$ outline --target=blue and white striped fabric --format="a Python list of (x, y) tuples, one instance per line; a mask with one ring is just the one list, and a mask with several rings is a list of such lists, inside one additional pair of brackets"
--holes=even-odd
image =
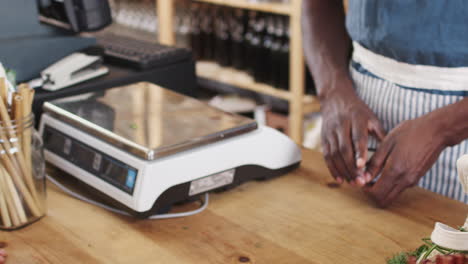
[[(408, 87), (385, 79), (376, 74), (379, 70), (366, 68), (360, 62), (359, 55), (354, 54), (351, 66), (351, 74), (357, 93), (363, 100), (375, 113), (382, 122), (385, 129), (389, 131), (403, 121), (416, 118), (439, 108), (456, 102), (468, 95), (468, 89), (461, 89), (457, 88), (453, 90), (446, 86), (442, 89), (427, 89), (423, 87)], [(441, 154), (436, 163), (420, 181), (418, 185), (424, 188), (443, 195), (463, 202), (468, 203), (468, 195), (465, 195), (459, 182), (456, 169), (456, 160), (461, 156), (468, 153), (468, 139), (459, 144), (459, 145), (445, 149)], [(372, 138), (369, 142), (369, 150), (375, 150), (378, 146), (376, 140)], [(419, 78), (418, 76), (412, 76), (413, 80)], [(378, 59), (375, 67), (379, 67)], [(369, 68), (375, 68), (371, 64)]]

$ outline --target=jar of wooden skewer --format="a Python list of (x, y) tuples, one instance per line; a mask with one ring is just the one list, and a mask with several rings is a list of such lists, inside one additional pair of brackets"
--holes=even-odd
[(17, 92), (12, 93), (8, 96), (0, 84), (0, 188), (0, 218), (1, 220), (0, 229), (7, 230), (14, 230), (23, 227), (36, 221), (45, 215), (46, 210), (45, 197), (46, 199), (45, 184), (45, 162), (43, 154), (43, 147), (41, 138), (34, 128), (34, 116), (31, 111), (34, 90), (25, 85), (20, 85)]

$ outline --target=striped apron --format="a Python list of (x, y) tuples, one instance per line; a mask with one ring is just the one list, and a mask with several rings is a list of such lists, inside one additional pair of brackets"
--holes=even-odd
[[(374, 112), (381, 121), (387, 132), (391, 130), (402, 121), (413, 119), (437, 109), (456, 102), (468, 95), (468, 67), (450, 68), (444, 68), (432, 66), (408, 64), (391, 59), (372, 52), (355, 42), (353, 55), (350, 67), (351, 76), (358, 95)], [(458, 145), (446, 148), (432, 167), (421, 179), (418, 184), (421, 187), (440, 194), (463, 202), (468, 204), (468, 196), (463, 191), (458, 179), (456, 168), (456, 160), (464, 154), (468, 154), (468, 139)], [(369, 141), (369, 150), (373, 152), (378, 146), (377, 141), (371, 137)]]

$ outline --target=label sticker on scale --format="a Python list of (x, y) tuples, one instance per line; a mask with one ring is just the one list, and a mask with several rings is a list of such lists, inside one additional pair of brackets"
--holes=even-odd
[(227, 185), (232, 183), (234, 178), (235, 172), (235, 168), (230, 170), (208, 176), (197, 180), (192, 181), (190, 185), (189, 194), (190, 196), (210, 190), (223, 186)]

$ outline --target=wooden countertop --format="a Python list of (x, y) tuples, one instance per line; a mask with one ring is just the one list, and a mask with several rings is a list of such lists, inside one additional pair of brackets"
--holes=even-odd
[(139, 220), (114, 214), (76, 200), (62, 193), (48, 183), (48, 215), (40, 221), (20, 230), (11, 232), (0, 232), (0, 240), (8, 243), (8, 263), (152, 263), (355, 263), (384, 263), (384, 259), (400, 251), (413, 249), (421, 244), (420, 238), (429, 236), (436, 221), (442, 221), (453, 226), (462, 225), (466, 214), (466, 208), (463, 204), (417, 188), (408, 191), (388, 210), (377, 209), (359, 190), (344, 186), (336, 188), (327, 184), (332, 182), (320, 154), (304, 150), (302, 167), (288, 175), (264, 182), (250, 182), (230, 191), (211, 195), (208, 209), (196, 216), (166, 220)]

